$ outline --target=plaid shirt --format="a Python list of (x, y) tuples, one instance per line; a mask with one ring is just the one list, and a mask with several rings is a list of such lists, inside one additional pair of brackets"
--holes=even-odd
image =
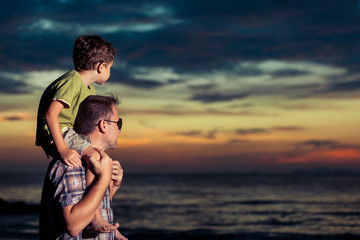
[[(48, 240), (53, 239), (82, 239), (82, 232), (77, 237), (73, 238), (66, 231), (65, 224), (63, 220), (62, 209), (67, 206), (76, 204), (82, 199), (86, 189), (85, 171), (85, 167), (69, 167), (59, 160), (54, 160), (50, 163), (43, 187), (40, 214), (40, 239), (44, 239)], [(106, 191), (103, 199), (99, 207), (101, 216), (112, 225), (113, 223), (113, 212), (111, 207), (110, 194), (110, 185)], [(108, 239), (114, 239), (114, 232), (110, 233), (100, 233), (95, 239), (99, 240)]]

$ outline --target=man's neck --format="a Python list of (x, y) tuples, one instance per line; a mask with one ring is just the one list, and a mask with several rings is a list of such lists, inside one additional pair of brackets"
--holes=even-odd
[(96, 131), (94, 132), (89, 135), (91, 142), (91, 147), (103, 150), (105, 151), (106, 149), (104, 146), (103, 141), (99, 136)]

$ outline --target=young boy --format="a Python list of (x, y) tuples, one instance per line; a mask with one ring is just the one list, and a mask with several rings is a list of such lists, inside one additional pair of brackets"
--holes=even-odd
[[(117, 51), (112, 45), (101, 37), (96, 35), (81, 36), (76, 39), (73, 50), (73, 59), (75, 70), (69, 71), (49, 85), (44, 92), (41, 98), (38, 109), (36, 139), (36, 145), (42, 147), (48, 157), (50, 156), (54, 158), (61, 157), (65, 164), (71, 167), (82, 165), (80, 154), (91, 144), (89, 138), (80, 137), (84, 141), (79, 143), (79, 137), (72, 136), (69, 139), (66, 134), (73, 127), (80, 104), (84, 99), (90, 95), (97, 95), (93, 83), (102, 85), (107, 81), (110, 76), (110, 70), (113, 64), (114, 58)], [(79, 152), (73, 149), (69, 149), (67, 145), (72, 145), (72, 139), (76, 139), (76, 144), (80, 144)], [(87, 185), (90, 185), (93, 177), (90, 171), (86, 172)], [(98, 210), (97, 215), (97, 223), (106, 224), (105, 220), (100, 220), (100, 213)]]
[[(81, 166), (80, 155), (74, 150), (67, 147), (63, 138), (63, 134), (70, 128), (72, 128), (75, 120), (80, 103), (89, 95), (95, 95), (96, 91), (92, 84), (95, 83), (102, 85), (108, 80), (116, 51), (111, 44), (99, 36), (95, 35), (89, 36), (81, 36), (76, 39), (73, 51), (73, 58), (75, 69), (68, 72), (50, 84), (44, 92), (41, 98), (38, 111), (36, 139), (36, 145), (43, 148), (47, 156), (55, 157), (59, 155), (68, 166)], [(84, 149), (89, 145), (84, 144)]]

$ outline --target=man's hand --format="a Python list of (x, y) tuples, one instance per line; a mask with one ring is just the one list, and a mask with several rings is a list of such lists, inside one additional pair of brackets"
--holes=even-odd
[(75, 167), (79, 167), (82, 165), (80, 157), (81, 157), (79, 153), (76, 150), (72, 149), (66, 148), (60, 151), (59, 152), (61, 156), (61, 157), (66, 165), (72, 167), (77, 166)]
[(119, 188), (121, 185), (123, 177), (123, 170), (119, 162), (120, 161), (113, 161), (112, 175), (112, 179), (114, 182), (114, 187), (115, 187)]
[(100, 177), (105, 177), (108, 181), (107, 185), (108, 185), (111, 179), (112, 173), (112, 160), (102, 149), (93, 148), (99, 153), (100, 159), (95, 158), (97, 157), (91, 156), (89, 158), (89, 168), (95, 176)]

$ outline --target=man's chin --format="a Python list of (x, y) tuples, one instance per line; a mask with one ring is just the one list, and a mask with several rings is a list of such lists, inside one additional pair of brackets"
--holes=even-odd
[(117, 147), (117, 145), (113, 146), (112, 146), (107, 149), (111, 150), (118, 148)]

